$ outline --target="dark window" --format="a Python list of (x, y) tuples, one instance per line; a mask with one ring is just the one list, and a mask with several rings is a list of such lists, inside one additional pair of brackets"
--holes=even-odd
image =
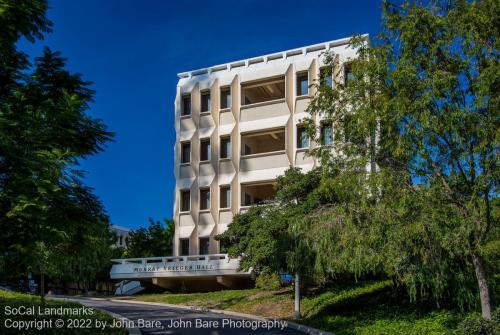
[(244, 155), (251, 155), (252, 153), (251, 147), (249, 145), (245, 144), (244, 147)]
[(322, 125), (320, 129), (320, 141), (322, 145), (329, 145), (333, 144), (333, 131), (331, 126), (326, 125)]
[(204, 237), (199, 239), (199, 253), (200, 255), (204, 255), (209, 254), (210, 240), (208, 237)]
[(206, 161), (210, 160), (211, 154), (211, 150), (210, 139), (205, 139), (200, 141), (200, 160), (202, 161)]
[(220, 189), (220, 208), (229, 208), (230, 206), (230, 200), (231, 196), (230, 187), (228, 186), (221, 186)]
[(308, 73), (306, 72), (301, 73), (297, 74), (297, 96), (309, 95), (308, 94)]
[(203, 210), (210, 209), (210, 189), (206, 188), (208, 189), (201, 189), (200, 192), (200, 210)]
[(181, 193), (181, 205), (180, 203), (181, 211), (183, 212), (190, 211), (190, 190), (182, 190)]
[(251, 206), (252, 204), (252, 198), (250, 194), (246, 193), (244, 195), (244, 206)]
[(320, 76), (321, 84), (333, 88), (333, 79), (332, 72), (330, 68), (324, 68), (320, 69)]
[(189, 239), (180, 239), (180, 254), (181, 256), (185, 256), (189, 255)]
[(223, 109), (230, 108), (231, 106), (231, 91), (229, 87), (224, 87), (226, 88), (221, 88), (221, 92), (220, 97), (221, 95), (220, 108)]
[(222, 139), (221, 137), (220, 143), (221, 147), (220, 148), (220, 158), (230, 158), (231, 154), (231, 144), (230, 137), (223, 137)]
[(121, 234), (119, 237), (119, 246), (122, 246), (123, 242), (123, 237)]
[(309, 139), (306, 133), (306, 131), (305, 127), (301, 126), (297, 126), (297, 148), (308, 148), (309, 146)]
[(183, 95), (182, 98), (182, 116), (191, 115), (191, 96), (189, 95)]
[(191, 150), (191, 146), (189, 142), (185, 142), (187, 143), (181, 143), (181, 163), (188, 163), (190, 162)]
[(210, 91), (205, 91), (201, 93), (201, 112), (210, 112), (211, 110), (211, 100)]
[(350, 84), (348, 83), (354, 79), (354, 75), (350, 66), (348, 65), (347, 64), (344, 68), (344, 77), (345, 85), (346, 87)]

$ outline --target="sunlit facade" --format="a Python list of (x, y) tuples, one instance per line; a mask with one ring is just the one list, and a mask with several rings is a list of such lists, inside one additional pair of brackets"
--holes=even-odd
[[(174, 256), (217, 254), (220, 250), (214, 236), (225, 231), (235, 214), (247, 210), (249, 206), (274, 200), (275, 194), (272, 183), (291, 166), (301, 167), (306, 172), (317, 164), (314, 158), (306, 155), (307, 150), (317, 145), (305, 137), (301, 121), (308, 116), (306, 109), (311, 98), (315, 92), (311, 85), (321, 77), (330, 85), (335, 85), (349, 77), (347, 62), (356, 56), (355, 50), (348, 46), (349, 38), (337, 40), (219, 65), (179, 74), (175, 104), (175, 122), (176, 136), (174, 169), (176, 180), (174, 211), (175, 230)], [(323, 54), (328, 51), (335, 55), (335, 66), (331, 75), (323, 76)], [(317, 118), (323, 144), (330, 144), (333, 139), (333, 129)]]

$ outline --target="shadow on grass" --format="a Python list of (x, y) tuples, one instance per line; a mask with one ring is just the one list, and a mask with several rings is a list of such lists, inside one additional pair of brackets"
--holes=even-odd
[(457, 311), (440, 310), (431, 305), (417, 305), (409, 302), (408, 297), (393, 290), (388, 281), (363, 284), (359, 287), (341, 291), (326, 291), (313, 298), (304, 301), (304, 317), (302, 323), (341, 335), (362, 334), (444, 334), (453, 332), (457, 324), (463, 317)]

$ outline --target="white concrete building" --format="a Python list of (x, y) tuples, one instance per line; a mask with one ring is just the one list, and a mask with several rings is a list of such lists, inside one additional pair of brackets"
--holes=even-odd
[[(151, 260), (120, 260), (115, 268), (115, 278), (124, 278), (118, 275), (118, 270), (122, 269), (124, 273), (135, 267), (134, 278), (150, 277), (159, 286), (174, 287), (177, 278), (217, 280), (220, 284), (228, 285), (235, 284), (229, 279), (248, 277), (249, 273), (237, 273), (238, 260), (228, 260), (227, 255), (219, 255), (220, 247), (214, 236), (223, 232), (228, 228), (234, 215), (246, 210), (249, 206), (274, 199), (275, 193), (273, 186), (274, 180), (291, 166), (297, 166), (306, 171), (312, 169), (317, 163), (314, 158), (304, 155), (308, 150), (317, 145), (303, 136), (304, 130), (300, 121), (308, 116), (306, 109), (315, 89), (309, 86), (322, 76), (329, 85), (334, 85), (349, 78), (348, 60), (356, 57), (356, 51), (348, 45), (350, 37), (327, 42), (232, 62), (197, 70), (180, 73), (175, 102), (175, 125), (176, 135), (174, 172), (176, 177), (174, 212), (175, 231), (174, 246), (174, 257)], [(148, 263), (166, 264), (173, 262), (184, 270), (175, 272), (166, 271), (156, 274), (145, 270)], [(327, 51), (335, 54), (335, 67), (329, 76), (324, 75), (323, 54)], [(328, 144), (333, 139), (331, 125), (323, 124), (321, 119), (316, 119), (321, 129), (322, 142)], [(201, 263), (212, 265), (201, 272), (185, 271), (189, 263), (195, 270)]]
[[(226, 230), (234, 215), (257, 203), (274, 198), (273, 181), (292, 165), (307, 171), (317, 164), (312, 157), (306, 157), (305, 152), (315, 144), (302, 137), (304, 130), (300, 122), (307, 116), (306, 109), (310, 99), (315, 93), (309, 86), (320, 77), (324, 65), (322, 56), (326, 50), (336, 54), (336, 67), (327, 82), (333, 85), (347, 77), (344, 62), (356, 56), (356, 52), (348, 46), (349, 38), (328, 42), (233, 62), (179, 74), (175, 104), (175, 125), (176, 129), (175, 162), (176, 189), (174, 209), (175, 233), (175, 255), (190, 255), (219, 253), (219, 245), (213, 238)], [(332, 140), (331, 126), (321, 124), (321, 120), (316, 120), (323, 128), (321, 133), (326, 144)]]

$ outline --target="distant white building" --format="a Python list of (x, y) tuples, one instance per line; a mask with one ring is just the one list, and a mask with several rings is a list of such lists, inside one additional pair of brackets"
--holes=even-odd
[(115, 243), (114, 246), (120, 248), (127, 248), (128, 244), (128, 240), (130, 233), (130, 229), (123, 227), (115, 225), (112, 225), (111, 228), (112, 232), (115, 233), (115, 234), (117, 238)]

